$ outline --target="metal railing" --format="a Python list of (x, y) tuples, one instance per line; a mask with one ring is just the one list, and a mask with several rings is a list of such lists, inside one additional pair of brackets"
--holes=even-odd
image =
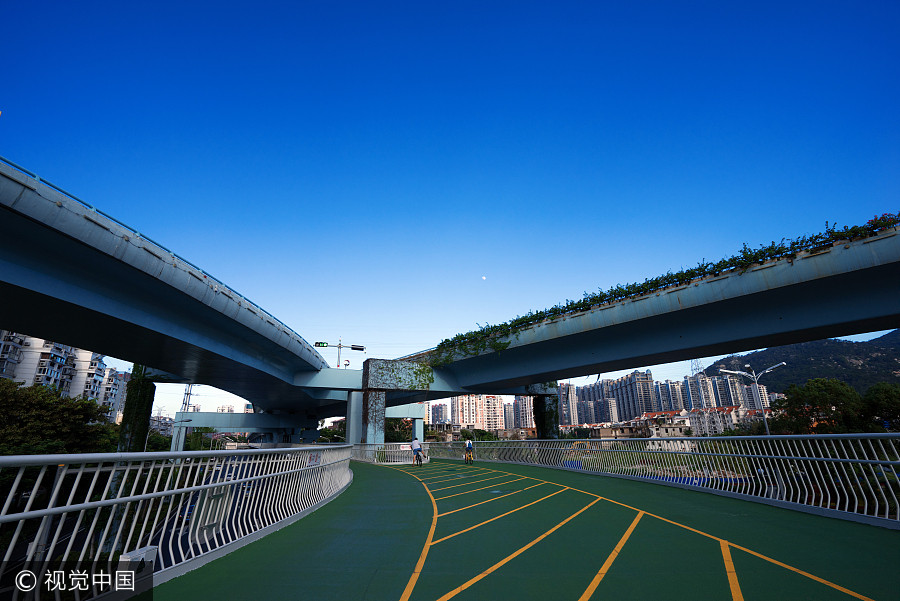
[(0, 571), (13, 572), (49, 561), (65, 561), (70, 567), (91, 569), (101, 563), (139, 556), (154, 563), (158, 583), (183, 572), (184, 563), (200, 559), (201, 564), (226, 552), (223, 548), (249, 542), (296, 519), (340, 493), (352, 480), (349, 464), (351, 449), (349, 445), (325, 447), (203, 452), (60, 455), (0, 457), (0, 549), (4, 550)]
[[(370, 463), (387, 464), (414, 464), (414, 459), (410, 443), (383, 443), (381, 444), (354, 444), (353, 447), (352, 459), (359, 461)], [(423, 463), (427, 463), (430, 459), (429, 443), (422, 443), (424, 454)]]
[[(900, 434), (849, 434), (845, 435), (825, 435), (746, 437), (548, 440), (476, 442), (474, 454), (476, 461), (493, 461), (529, 464), (623, 477), (705, 491), (816, 513), (900, 529), (900, 482), (897, 475), (900, 470)], [(431, 457), (460, 459), (464, 450), (461, 443), (430, 443)]]

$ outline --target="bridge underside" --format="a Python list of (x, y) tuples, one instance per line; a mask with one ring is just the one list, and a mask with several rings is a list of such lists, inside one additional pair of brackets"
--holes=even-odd
[(804, 253), (791, 260), (783, 259), (607, 306), (542, 322), (505, 339), (510, 344), (504, 351), (452, 355), (448, 364), (433, 370), (425, 364), (429, 351), (397, 362), (369, 360), (364, 371), (332, 369), (306, 341), (258, 307), (194, 267), (118, 223), (7, 166), (0, 163), (0, 218), (5, 230), (0, 242), (0, 327), (133, 361), (172, 375), (172, 381), (208, 384), (233, 393), (269, 412), (294, 414), (306, 420), (346, 414), (349, 391), (372, 391), (374, 405), (387, 407), (469, 393), (504, 394), (546, 394), (549, 388), (535, 389), (560, 379), (851, 334), (900, 327), (900, 239), (895, 228), (876, 237)]

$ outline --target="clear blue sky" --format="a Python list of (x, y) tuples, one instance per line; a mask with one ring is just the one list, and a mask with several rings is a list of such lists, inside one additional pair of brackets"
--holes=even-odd
[[(273, 313), (307, 339), (367, 345), (370, 357), (394, 357), (433, 346), (444, 338), (605, 288), (730, 255), (742, 247), (817, 232), (828, 222), (856, 225), (882, 212), (900, 209), (900, 3), (890, 2), (421, 2), (9, 2), (3, 9), (0, 154), (36, 172), (192, 261)], [(364, 356), (349, 354), (356, 369)]]

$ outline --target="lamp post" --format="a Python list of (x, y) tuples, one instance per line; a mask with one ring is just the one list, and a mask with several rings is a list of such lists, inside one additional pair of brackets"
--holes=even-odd
[(769, 429), (765, 413), (765, 409), (759, 390), (758, 380), (763, 375), (781, 366), (787, 365), (785, 362), (781, 362), (768, 368), (757, 374), (751, 367), (749, 364), (744, 364), (746, 368), (750, 369), (750, 372), (738, 371), (722, 369), (718, 370), (722, 373), (725, 373), (737, 375), (746, 376), (752, 379), (754, 383), (754, 390), (760, 401), (761, 409), (767, 437), (771, 435)]
[(341, 366), (341, 348), (349, 348), (350, 350), (361, 351), (365, 352), (366, 347), (362, 345), (343, 345), (340, 337), (339, 339), (339, 343), (336, 345), (325, 342), (315, 342), (313, 346), (322, 348), (325, 347), (336, 347), (338, 350), (337, 363), (337, 367), (340, 368)]

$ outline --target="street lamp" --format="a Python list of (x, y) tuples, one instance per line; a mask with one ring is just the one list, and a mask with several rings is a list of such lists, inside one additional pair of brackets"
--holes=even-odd
[(765, 413), (765, 409), (759, 390), (758, 381), (761, 376), (781, 366), (787, 365), (785, 362), (781, 362), (764, 370), (758, 374), (753, 370), (749, 364), (745, 364), (744, 367), (750, 369), (750, 373), (742, 371), (737, 371), (722, 369), (718, 370), (723, 373), (746, 376), (752, 379), (754, 383), (754, 389), (756, 394), (760, 400), (762, 414), (767, 436), (771, 436), (769, 429)]
[(336, 347), (338, 350), (337, 363), (337, 367), (340, 368), (341, 364), (341, 348), (349, 348), (350, 350), (361, 351), (365, 352), (366, 347), (362, 345), (343, 345), (340, 337), (339, 339), (339, 343), (336, 345), (325, 342), (315, 342), (314, 345), (316, 347)]

